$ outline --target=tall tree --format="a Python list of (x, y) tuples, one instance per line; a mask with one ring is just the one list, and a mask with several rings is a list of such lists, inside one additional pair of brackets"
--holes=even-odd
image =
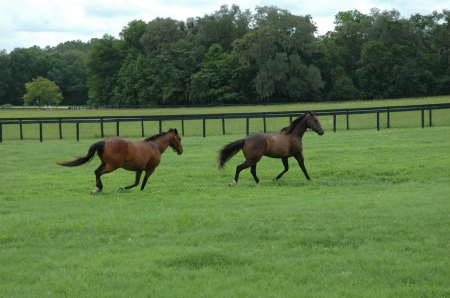
[(117, 91), (120, 87), (117, 84), (117, 80), (119, 71), (124, 59), (124, 54), (122, 45), (122, 41), (116, 39), (109, 35), (104, 35), (102, 39), (92, 41), (92, 46), (86, 57), (86, 64), (88, 77), (89, 97), (89, 103), (97, 105), (112, 104), (120, 103), (115, 95)]
[(13, 86), (11, 66), (10, 63), (10, 57), (6, 54), (6, 50), (1, 50), (0, 53), (0, 105), (8, 104), (12, 104), (15, 102), (13, 97), (11, 96), (12, 94), (11, 86)]
[(9, 55), (9, 59), (11, 70), (11, 74), (12, 82), (10, 98), (13, 105), (21, 105), (23, 101), (21, 100), (22, 96), (25, 92), (25, 83), (39, 76), (45, 77), (50, 68), (45, 53), (41, 48), (35, 46), (27, 49), (23, 48), (15, 48)]
[(316, 28), (309, 16), (295, 16), (284, 10), (273, 6), (269, 7), (258, 7), (255, 19), (255, 30), (234, 42), (234, 49), (240, 62), (246, 65), (256, 65), (258, 71), (254, 81), (255, 87), (261, 99), (265, 99), (269, 101), (289, 101), (308, 100), (310, 95), (322, 88), (324, 85), (318, 68), (312, 64), (312, 56), (317, 50), (317, 43), (314, 34)]

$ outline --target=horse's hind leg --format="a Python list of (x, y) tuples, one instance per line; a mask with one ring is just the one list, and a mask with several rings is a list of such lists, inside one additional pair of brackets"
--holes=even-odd
[(283, 166), (284, 164), (284, 169), (277, 177), (273, 178), (273, 181), (275, 181), (281, 178), (289, 169), (288, 158), (284, 157), (286, 158), (282, 158)]
[(256, 163), (252, 165), (251, 168), (251, 173), (253, 176), (256, 183), (259, 184), (260, 181), (259, 180), (256, 173), (256, 166), (257, 164)]
[(96, 176), (96, 186), (91, 192), (91, 194), (95, 194), (101, 191), (103, 187), (103, 185), (100, 177), (104, 174), (109, 173), (117, 169), (117, 167), (115, 167), (109, 164), (102, 162), (102, 163), (94, 172)]
[[(240, 165), (239, 164), (236, 168), (236, 171), (234, 179), (230, 184), (229, 186), (231, 187), (235, 186), (238, 182), (240, 172), (245, 169), (255, 164), (257, 164), (256, 163), (250, 160), (246, 160), (245, 162)], [(255, 177), (256, 175), (256, 167), (254, 177), (258, 184), (258, 182), (257, 177)], [(252, 173), (253, 175), (253, 172)]]

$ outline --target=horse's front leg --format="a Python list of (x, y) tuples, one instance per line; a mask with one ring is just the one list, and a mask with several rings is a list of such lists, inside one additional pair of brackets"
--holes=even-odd
[(298, 155), (294, 156), (298, 162), (298, 163), (304, 174), (307, 180), (311, 180), (308, 174), (304, 164), (304, 158), (302, 154), (301, 153)]
[(141, 187), (140, 191), (141, 190), (143, 190), (145, 186), (150, 175), (154, 172), (155, 168), (150, 168), (152, 169), (147, 170), (144, 177)]
[[(131, 185), (125, 187), (125, 189), (130, 189), (138, 185), (142, 174), (142, 171), (136, 171), (135, 178), (135, 183)], [(117, 189), (119, 190), (117, 191), (120, 191), (124, 189), (121, 187)]]
[(282, 158), (282, 162), (284, 166), (284, 170), (277, 176), (274, 179), (273, 177), (273, 181), (275, 181), (281, 178), (289, 169), (288, 159), (289, 158), (286, 157)]

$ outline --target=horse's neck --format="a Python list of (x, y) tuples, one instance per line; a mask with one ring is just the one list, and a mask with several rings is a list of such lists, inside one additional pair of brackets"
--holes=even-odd
[(164, 135), (154, 140), (160, 152), (161, 153), (162, 153), (166, 150), (169, 145), (171, 138), (172, 137), (167, 134)]
[(306, 123), (306, 121), (304, 120), (297, 124), (293, 130), (292, 129), (291, 135), (300, 136), (298, 137), (302, 138), (307, 128)]

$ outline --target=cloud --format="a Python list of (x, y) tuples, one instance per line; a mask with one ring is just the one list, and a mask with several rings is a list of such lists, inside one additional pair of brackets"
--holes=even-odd
[[(177, 0), (168, 2), (164, 0), (150, 0), (146, 1), (138, 0), (38, 0), (0, 0), (0, 49), (6, 49), (8, 53), (18, 46), (27, 48), (36, 45), (41, 47), (54, 46), (67, 41), (80, 40), (86, 42), (93, 38), (101, 38), (105, 33), (117, 37), (123, 28), (130, 22), (134, 20), (142, 20), (148, 23), (156, 17), (171, 18), (184, 21), (189, 18), (201, 17), (219, 10), (222, 5), (232, 6), (233, 2), (226, 2), (210, 0)], [(254, 13), (256, 6), (276, 6), (297, 15), (311, 15), (321, 34), (334, 29), (334, 17), (339, 11), (358, 10), (363, 13), (370, 13), (371, 8), (376, 7), (382, 10), (398, 10), (403, 18), (409, 18), (412, 14), (419, 13), (423, 15), (431, 14), (433, 10), (441, 11), (445, 8), (450, 8), (450, 0), (440, 1), (436, 0), (422, 1), (388, 0), (305, 0), (301, 1), (279, 0), (275, 2), (267, 0), (240, 0), (238, 5), (243, 11), (247, 9)]]

